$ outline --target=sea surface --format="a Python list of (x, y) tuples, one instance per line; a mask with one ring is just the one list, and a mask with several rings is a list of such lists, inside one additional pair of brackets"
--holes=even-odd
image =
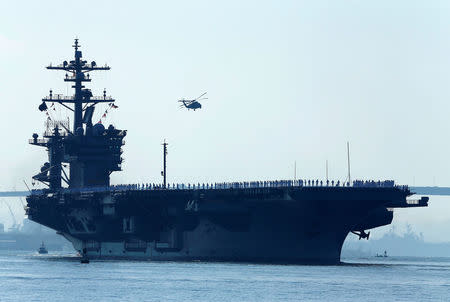
[(329, 266), (277, 265), (220, 263), (188, 262), (116, 261), (92, 261), (88, 264), (81, 264), (76, 254), (66, 253), (39, 255), (35, 252), (11, 251), (0, 251), (0, 301), (176, 301), (318, 301), (450, 301), (450, 258), (406, 258), (398, 257), (354, 259), (343, 259), (343, 265)]

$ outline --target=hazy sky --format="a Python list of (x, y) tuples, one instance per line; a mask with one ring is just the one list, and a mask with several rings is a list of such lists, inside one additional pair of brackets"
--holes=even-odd
[[(72, 93), (63, 79), (64, 73), (44, 69), (50, 62), (57, 64), (73, 57), (73, 37), (79, 37), (85, 59), (111, 65), (112, 71), (92, 73), (93, 82), (87, 86), (100, 95), (104, 87), (117, 101), (118, 108), (105, 122), (127, 130), (124, 171), (113, 175), (113, 182), (156, 182), (161, 180), (162, 153), (160, 145), (164, 138), (169, 141), (168, 178), (170, 182), (195, 182), (293, 178), (295, 160), (300, 178), (325, 178), (325, 160), (329, 160), (329, 178), (344, 180), (346, 175), (346, 142), (350, 141), (353, 178), (376, 179), (394, 179), (403, 184), (450, 186), (450, 152), (448, 116), (450, 109), (450, 3), (445, 1), (221, 1), (15, 1), (0, 1), (0, 99), (3, 117), (0, 121), (2, 132), (0, 190), (23, 189), (23, 178), (28, 181), (46, 159), (45, 150), (26, 144), (33, 132), (42, 133), (45, 115), (36, 109), (51, 87), (55, 93)], [(194, 97), (206, 91), (210, 99), (204, 101), (202, 110), (194, 112), (179, 109), (176, 100), (182, 97)], [(64, 117), (67, 112), (61, 109), (53, 114), (56, 119)], [(96, 113), (98, 119), (104, 111), (100, 107)]]

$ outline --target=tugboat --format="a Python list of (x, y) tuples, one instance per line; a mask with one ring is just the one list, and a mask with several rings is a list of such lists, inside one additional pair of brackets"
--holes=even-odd
[(44, 242), (42, 242), (40, 248), (38, 249), (38, 253), (41, 254), (48, 254), (48, 250), (46, 248), (44, 244)]
[[(27, 215), (32, 220), (53, 229), (70, 241), (86, 263), (89, 259), (106, 258), (192, 261), (275, 262), (333, 264), (340, 263), (341, 248), (346, 237), (351, 232), (362, 238), (369, 239), (367, 230), (392, 223), (394, 208), (423, 207), (428, 206), (428, 197), (422, 197), (417, 200), (406, 200), (413, 194), (407, 186), (400, 186), (391, 181), (352, 181), (349, 174), (345, 182), (310, 180), (303, 179), (177, 184), (166, 182), (166, 165), (167, 143), (163, 143), (164, 167), (163, 184), (110, 184), (110, 174), (122, 170), (124, 138), (127, 132), (112, 125), (106, 126), (105, 116), (118, 107), (114, 99), (105, 93), (96, 97), (85, 85), (91, 82), (93, 72), (110, 70), (109, 66), (84, 59), (77, 39), (74, 40), (74, 58), (57, 65), (51, 65), (46, 68), (65, 72), (64, 81), (72, 84), (75, 94), (66, 96), (49, 92), (37, 109), (46, 114), (46, 130), (42, 137), (33, 132), (30, 144), (44, 148), (48, 153), (48, 159), (32, 179), (46, 185), (45, 189), (32, 190), (27, 199)], [(55, 120), (53, 114), (55, 106), (61, 106), (73, 113), (72, 119)], [(96, 113), (102, 103), (106, 110)]]

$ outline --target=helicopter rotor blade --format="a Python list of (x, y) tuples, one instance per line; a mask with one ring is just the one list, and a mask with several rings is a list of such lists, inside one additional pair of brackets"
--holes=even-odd
[(200, 96), (193, 100), (197, 100), (204, 96), (204, 95), (208, 93), (206, 92), (200, 95)]

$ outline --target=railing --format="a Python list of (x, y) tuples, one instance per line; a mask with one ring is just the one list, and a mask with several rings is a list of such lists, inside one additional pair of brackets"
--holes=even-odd
[[(80, 81), (89, 82), (91, 81), (91, 79), (88, 73), (87, 76), (83, 76), (79, 78)], [(67, 76), (63, 79), (66, 81), (73, 81), (77, 80), (77, 77), (76, 76), (72, 76), (66, 75)]]
[[(84, 70), (90, 70), (88, 71), (95, 70), (108, 70), (111, 68), (107, 65), (101, 66), (93, 65), (92, 62), (90, 63), (84, 63), (81, 65), (81, 69)], [(60, 64), (56, 65), (50, 64), (47, 66), (47, 69), (56, 69), (71, 70), (75, 70), (75, 66), (72, 62), (69, 64)]]
[(29, 144), (46, 144), (48, 141), (48, 139), (29, 139)]
[[(307, 180), (277, 180), (275, 181), (261, 181), (239, 182), (202, 183), (192, 184), (168, 184), (165, 189), (162, 184), (149, 183), (137, 184), (124, 184), (104, 186), (77, 188), (65, 188), (61, 189), (61, 193), (79, 193), (102, 192), (142, 191), (165, 190), (214, 190), (231, 189), (264, 188), (289, 188), (312, 187), (318, 187), (322, 188), (327, 187), (342, 187), (365, 188), (397, 188), (405, 191), (409, 190), (409, 186), (401, 186), (397, 185), (392, 181), (353, 181), (352, 186), (347, 182), (344, 183), (331, 181)], [(40, 194), (43, 192), (36, 190), (36, 194)]]
[(65, 96), (61, 94), (54, 94), (51, 96), (47, 96), (43, 98), (43, 100), (48, 101), (67, 101), (74, 100), (74, 96)]
[[(44, 101), (48, 101), (49, 102), (54, 101), (58, 102), (59, 101), (74, 101), (76, 97), (72, 96), (65, 96), (61, 94), (54, 94), (51, 96), (47, 96), (41, 99)], [(89, 98), (89, 100), (93, 102), (100, 101), (114, 101), (114, 99), (110, 96), (94, 96)]]
[[(44, 137), (55, 137), (54, 132), (55, 131), (50, 130), (46, 130), (43, 134)], [(59, 128), (60, 130), (60, 132), (58, 132), (58, 137), (64, 137), (68, 136), (68, 133), (65, 131), (61, 131), (61, 128)]]
[(94, 96), (89, 99), (92, 101), (103, 101), (101, 100), (109, 101), (113, 101), (114, 99), (110, 96)]

